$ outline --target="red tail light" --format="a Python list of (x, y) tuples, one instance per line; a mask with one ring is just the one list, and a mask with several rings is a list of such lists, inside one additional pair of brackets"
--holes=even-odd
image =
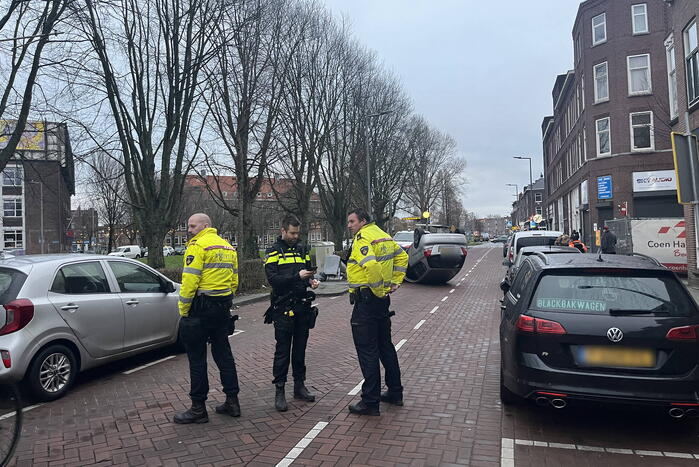
[(430, 257), (432, 253), (432, 248), (425, 248), (423, 252), (424, 256), (426, 257)]
[(9, 351), (5, 350), (0, 350), (0, 356), (5, 367), (6, 368), (11, 368), (11, 357)]
[(34, 315), (34, 307), (32, 302), (27, 299), (18, 299), (4, 305), (6, 312), (6, 323), (0, 330), (0, 335), (5, 335), (19, 330), (26, 326), (32, 319)]
[(517, 329), (523, 332), (539, 334), (555, 334), (559, 335), (566, 334), (566, 331), (560, 323), (554, 321), (531, 317), (524, 315), (520, 315), (516, 324)]
[(509, 261), (513, 261), (513, 253), (511, 249), (508, 252), (508, 257)]
[(665, 338), (672, 340), (697, 340), (699, 332), (699, 326), (685, 326), (683, 327), (678, 327), (670, 329), (667, 334)]
[(466, 247), (461, 247), (461, 249), (463, 256), (467, 256), (468, 253)]

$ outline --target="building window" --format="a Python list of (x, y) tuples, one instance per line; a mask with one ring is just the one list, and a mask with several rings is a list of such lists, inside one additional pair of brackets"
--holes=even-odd
[(633, 34), (643, 34), (649, 32), (648, 26), (647, 9), (647, 4), (638, 4), (636, 5), (632, 5), (632, 12)]
[(541, 215), (542, 213), (542, 207), (538, 206), (535, 209), (535, 211), (537, 215)]
[(592, 18), (592, 28), (593, 46), (606, 42), (607, 38), (606, 21), (606, 14), (604, 13)]
[(649, 54), (642, 54), (644, 55), (631, 56), (627, 57), (629, 95), (647, 94), (652, 91), (651, 81), (650, 58)]
[(3, 198), (3, 217), (22, 217), (22, 198)]
[(594, 98), (596, 103), (610, 100), (609, 99), (608, 72), (608, 67), (607, 62), (602, 62), (604, 63), (599, 64), (594, 67), (594, 90), (595, 94)]
[(2, 173), (3, 177), (3, 186), (22, 186), (22, 168), (18, 166), (7, 166)]
[(674, 39), (672, 35), (665, 41), (666, 49), (666, 55), (668, 74), (669, 103), (671, 120), (677, 118), (679, 114), (677, 82), (676, 64)]
[(540, 193), (536, 193), (535, 196), (535, 202), (540, 203), (542, 202), (542, 194)]
[(646, 112), (630, 113), (631, 135), (631, 146), (632, 150), (652, 150), (654, 147), (653, 122), (653, 115), (651, 111)]
[(23, 248), (23, 231), (18, 229), (16, 230), (4, 230), (4, 249), (18, 249)]
[(597, 155), (600, 156), (607, 155), (611, 154), (610, 122), (610, 117), (605, 117), (607, 118), (600, 119), (596, 121), (597, 145)]
[(686, 73), (688, 100), (690, 105), (696, 102), (699, 98), (699, 39), (696, 20), (684, 30), (684, 43), (686, 66)]

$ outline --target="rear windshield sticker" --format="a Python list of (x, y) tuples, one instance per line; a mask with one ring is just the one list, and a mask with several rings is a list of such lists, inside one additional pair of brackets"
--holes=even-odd
[(606, 303), (598, 300), (572, 299), (550, 298), (538, 298), (536, 304), (539, 309), (552, 309), (582, 311), (596, 311), (601, 312), (606, 311)]

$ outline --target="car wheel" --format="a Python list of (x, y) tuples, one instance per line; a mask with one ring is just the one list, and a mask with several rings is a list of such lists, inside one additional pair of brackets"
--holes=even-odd
[(31, 392), (38, 398), (45, 401), (49, 401), (57, 399), (65, 395), (74, 382), (76, 374), (78, 370), (77, 364), (77, 360), (72, 350), (63, 345), (57, 344), (46, 348), (36, 355), (30, 367), (27, 377), (27, 383)]
[(140, 256), (138, 253), (135, 257), (135, 259), (139, 259), (140, 257)]
[(504, 383), (503, 373), (501, 367), (500, 376), (500, 399), (503, 405), (515, 405), (519, 404), (522, 400), (519, 396), (514, 393), (507, 388)]

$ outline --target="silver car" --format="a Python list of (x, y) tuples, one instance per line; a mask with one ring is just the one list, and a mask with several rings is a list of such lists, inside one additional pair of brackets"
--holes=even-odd
[(464, 234), (450, 233), (448, 227), (433, 224), (424, 228), (419, 227), (415, 229), (413, 245), (408, 250), (409, 262), (405, 280), (414, 283), (446, 283), (460, 272), (467, 255), (467, 241)]
[(68, 254), (25, 256), (0, 261), (0, 343), (0, 383), (24, 380), (36, 397), (43, 400), (57, 399), (68, 391), (80, 371), (155, 348), (177, 343), (180, 318), (177, 307), (179, 286), (148, 266), (132, 259), (97, 255)]

